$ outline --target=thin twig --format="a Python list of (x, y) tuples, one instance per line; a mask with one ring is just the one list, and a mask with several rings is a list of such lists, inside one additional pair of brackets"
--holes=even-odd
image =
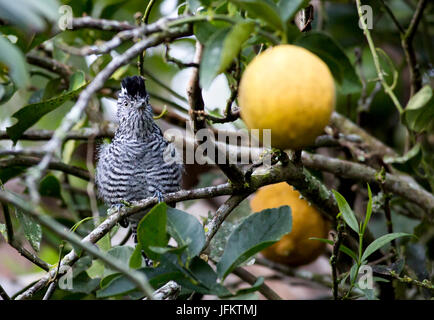
[(399, 22), (396, 17), (393, 13), (386, 1), (382, 0), (380, 2), (394, 23), (398, 30), (400, 34), (401, 38), (401, 43), (406, 59), (410, 72), (410, 97), (414, 95), (422, 86), (422, 82), (420, 70), (417, 61), (416, 53), (413, 46), (413, 41), (419, 24), (423, 17), (423, 12), (428, 4), (428, 0), (419, 0), (414, 13), (411, 20), (410, 24), (406, 30), (402, 26)]
[(420, 70), (417, 60), (416, 53), (413, 46), (413, 40), (422, 17), (424, 9), (427, 5), (428, 1), (426, 0), (420, 0), (417, 5), (416, 10), (413, 16), (409, 26), (405, 33), (402, 37), (402, 46), (404, 50), (407, 62), (410, 69), (410, 80), (411, 84), (410, 91), (410, 96), (412, 96), (420, 89), (422, 85), (422, 81), (421, 77)]
[(379, 80), (383, 87), (386, 94), (389, 95), (397, 110), (401, 113), (403, 112), (403, 108), (400, 103), (393, 91), (393, 89), (386, 81), (384, 75), (385, 75), (384, 71), (381, 67), (378, 54), (365, 20), (363, 16), (363, 12), (361, 8), (361, 0), (356, 0), (357, 9), (359, 16), (359, 20), (361, 24), (363, 31), (368, 43), (377, 73)]
[(166, 62), (170, 62), (176, 64), (178, 68), (182, 69), (183, 68), (188, 68), (193, 67), (198, 68), (199, 66), (198, 64), (193, 62), (189, 63), (184, 63), (184, 62), (169, 55), (170, 48), (168, 43), (166, 43), (165, 46), (165, 58)]
[(434, 291), (434, 286), (430, 280), (426, 279), (422, 281), (421, 281), (414, 279), (411, 278), (407, 276), (401, 277), (396, 272), (392, 271), (391, 270), (389, 274), (392, 276), (392, 277), (400, 282), (410, 284), (423, 288), (428, 289)]
[(52, 282), (51, 282), (42, 300), (49, 300), (53, 294), (56, 288), (57, 284), (57, 280), (56, 280)]
[(149, 24), (148, 23), (149, 18), (153, 5), (155, 4), (156, 0), (150, 0), (145, 10), (145, 12), (142, 20), (145, 25)]
[(2, 286), (0, 284), (0, 297), (4, 300), (11, 300), (11, 299)]
[(47, 57), (43, 57), (34, 53), (31, 52), (26, 55), (27, 62), (33, 65), (35, 65), (43, 68), (54, 73), (58, 74), (63, 78), (64, 78), (67, 84), (69, 83), (69, 77), (71, 76), (73, 72), (70, 67), (56, 60)]
[(343, 236), (344, 224), (341, 218), (337, 218), (337, 233), (334, 238), (334, 242), (333, 246), (332, 255), (330, 258), (330, 263), (332, 271), (332, 279), (333, 285), (332, 289), (334, 301), (339, 299), (339, 282), (337, 266), (338, 259), (340, 251), (340, 247), (343, 241)]
[[(89, 177), (89, 172), (81, 168), (74, 166), (68, 165), (59, 161), (55, 160), (51, 160), (48, 164), (47, 169), (56, 170), (78, 177), (84, 180), (89, 180), (90, 176)], [(0, 160), (0, 168), (7, 168), (11, 166), (18, 166), (29, 167), (37, 165), (41, 162), (41, 158), (20, 156), (16, 156), (10, 159)]]
[(229, 215), (247, 196), (247, 194), (242, 194), (238, 195), (234, 195), (230, 197), (227, 201), (220, 206), (216, 212), (213, 217), (207, 224), (205, 228), (206, 241), (202, 252), (207, 252), (210, 243), (213, 238), (222, 224)]
[[(239, 278), (252, 285), (257, 281), (257, 277), (255, 276), (245, 269), (240, 267), (238, 267), (234, 269), (232, 273), (238, 276)], [(259, 291), (263, 296), (269, 300), (282, 300), (282, 298), (273, 290), (267, 285), (264, 283), (259, 287)]]
[(118, 246), (122, 246), (125, 245), (131, 236), (132, 234), (132, 229), (130, 228), (128, 228), (127, 232), (124, 237), (119, 243)]
[(395, 25), (401, 34), (404, 34), (405, 32), (404, 28), (401, 25), (396, 17), (393, 13), (388, 3), (384, 0), (380, 0), (381, 4), (389, 15)]

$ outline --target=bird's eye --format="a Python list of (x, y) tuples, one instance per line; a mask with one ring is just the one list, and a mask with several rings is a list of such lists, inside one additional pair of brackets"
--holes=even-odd
[(126, 106), (128, 105), (128, 101), (124, 100), (123, 102), (123, 106), (127, 107)]

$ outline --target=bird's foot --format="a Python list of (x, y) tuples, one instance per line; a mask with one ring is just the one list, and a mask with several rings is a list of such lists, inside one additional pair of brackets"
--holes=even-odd
[(160, 203), (164, 201), (163, 196), (163, 194), (158, 190), (156, 190), (154, 194), (154, 197), (157, 198), (158, 202)]
[[(126, 203), (122, 202), (123, 203), (118, 203), (110, 206), (109, 211), (109, 215), (119, 212), (121, 209), (126, 207), (127, 206)], [(127, 228), (129, 224), (127, 218), (121, 218), (123, 219), (119, 220), (119, 225), (124, 228)]]

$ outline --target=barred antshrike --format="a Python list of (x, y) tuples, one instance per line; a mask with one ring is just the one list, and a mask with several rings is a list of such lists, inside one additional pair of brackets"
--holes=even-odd
[[(108, 204), (112, 206), (121, 206), (123, 200), (127, 202), (144, 199), (152, 196), (157, 197), (161, 202), (163, 193), (174, 192), (180, 190), (182, 167), (177, 160), (176, 150), (163, 136), (162, 131), (154, 121), (148, 95), (143, 78), (138, 76), (126, 77), (121, 83), (122, 88), (117, 101), (117, 115), (119, 126), (111, 143), (102, 145), (99, 152), (99, 159), (96, 172), (96, 182), (100, 197)], [(127, 219), (131, 224), (135, 242), (137, 242), (137, 224), (148, 210), (133, 215)]]

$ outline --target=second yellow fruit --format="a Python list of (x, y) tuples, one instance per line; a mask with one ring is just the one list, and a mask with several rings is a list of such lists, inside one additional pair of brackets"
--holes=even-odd
[(263, 255), (270, 260), (292, 266), (297, 266), (307, 264), (313, 261), (324, 252), (325, 244), (317, 240), (310, 240), (309, 237), (324, 238), (328, 238), (328, 232), (331, 226), (316, 209), (305, 200), (300, 198), (299, 192), (293, 189), (293, 187), (284, 182), (266, 186), (256, 192), (250, 203), (253, 212), (257, 212), (270, 208), (276, 208), (285, 205), (290, 205), (292, 214), (292, 231), (288, 234), (283, 236), (278, 242), (262, 251)]
[(298, 149), (313, 144), (317, 136), (321, 134), (324, 128), (328, 123), (335, 104), (335, 89), (333, 77), (327, 65), (317, 56), (311, 52), (301, 47), (292, 45), (280, 45), (269, 49), (255, 57), (243, 74), (240, 84), (238, 100), (241, 112), (241, 116), (249, 129), (259, 129), (261, 138), (263, 129), (271, 129), (271, 146), (283, 149)]

